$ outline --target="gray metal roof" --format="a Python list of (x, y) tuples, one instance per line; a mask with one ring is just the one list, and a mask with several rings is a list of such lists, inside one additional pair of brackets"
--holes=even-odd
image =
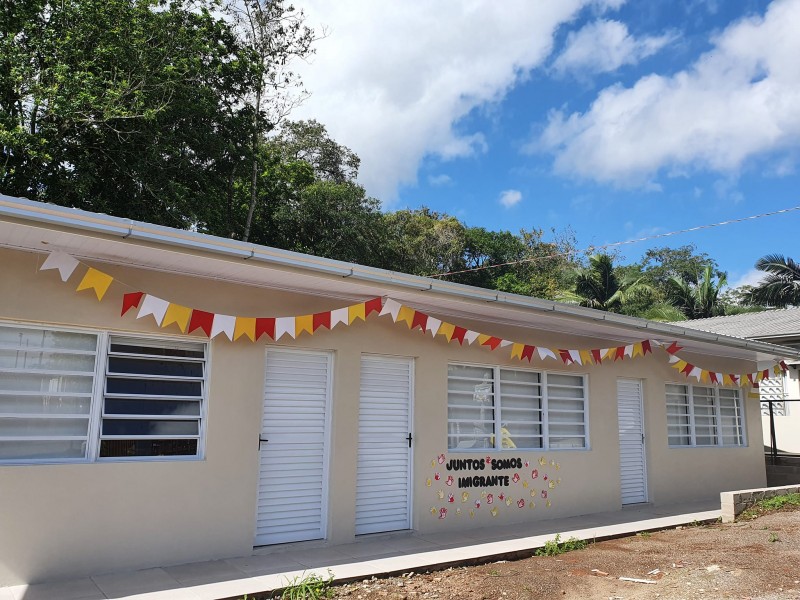
[(677, 322), (671, 323), (677, 326), (714, 333), (750, 339), (761, 339), (794, 336), (800, 337), (800, 308), (786, 308), (766, 311)]

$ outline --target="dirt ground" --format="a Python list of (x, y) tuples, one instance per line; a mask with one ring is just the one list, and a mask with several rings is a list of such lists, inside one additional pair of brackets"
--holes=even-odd
[[(667, 600), (730, 598), (756, 600), (800, 599), (800, 510), (789, 510), (765, 515), (749, 521), (685, 527), (590, 544), (587, 548), (551, 557), (542, 556), (470, 567), (459, 567), (431, 573), (407, 573), (402, 576), (384, 579), (374, 579), (333, 587), (333, 597), (355, 600), (451, 600), (584, 599), (624, 600), (657, 598)], [(622, 582), (621, 577), (651, 580), (656, 583)]]

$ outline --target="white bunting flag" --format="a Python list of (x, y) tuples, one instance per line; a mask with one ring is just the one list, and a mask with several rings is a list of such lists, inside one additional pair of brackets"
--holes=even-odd
[(555, 359), (556, 359), (556, 355), (550, 349), (541, 347), (537, 347), (537, 351), (541, 360), (545, 359), (543, 358), (549, 357)]
[(169, 306), (169, 302), (148, 294), (149, 295), (145, 295), (140, 307), (137, 317), (139, 319), (149, 315), (153, 316), (158, 326), (160, 326), (163, 320)]
[(426, 331), (429, 331), (434, 338), (437, 335), (439, 328), (441, 325), (441, 320), (434, 318), (429, 316), (427, 320), (426, 327)]
[(341, 323), (348, 324), (348, 307), (337, 309), (331, 311), (331, 329), (333, 329), (337, 324)]
[(576, 350), (568, 350), (571, 360), (576, 363), (579, 365), (582, 365), (582, 361), (580, 355), (579, 350), (575, 349)]
[(401, 306), (401, 304), (397, 302), (390, 298), (387, 298), (381, 311), (378, 315), (384, 315), (389, 314), (392, 316), (392, 320), (396, 322)]
[(624, 356), (631, 357), (632, 357), (633, 349), (634, 349), (634, 345), (626, 345), (624, 348)]
[(504, 339), (500, 341), (499, 347), (506, 347), (513, 344), (513, 342)]
[(693, 367), (688, 375), (690, 377), (695, 377), (699, 382), (701, 379), (702, 369), (699, 367), (694, 366), (696, 367)]
[(235, 328), (236, 317), (228, 315), (215, 314), (213, 320), (210, 337), (213, 338), (223, 332), (227, 336), (229, 340), (233, 339)]
[[(278, 317), (275, 322), (275, 341), (279, 340), (285, 333), (291, 336), (289, 337), (295, 338), (296, 332), (296, 324), (295, 317)], [(333, 327), (333, 317), (332, 319), (332, 329)]]
[(465, 338), (468, 342), (470, 345), (474, 343), (476, 341), (480, 334), (479, 333), (472, 330), (468, 330), (465, 334)]
[(679, 361), (680, 360), (677, 356), (673, 355), (669, 355), (668, 359), (670, 364), (673, 364)]
[(67, 281), (77, 267), (79, 263), (75, 258), (61, 251), (55, 251), (50, 253), (41, 267), (40, 270), (46, 270), (57, 269), (59, 272), (63, 282)]

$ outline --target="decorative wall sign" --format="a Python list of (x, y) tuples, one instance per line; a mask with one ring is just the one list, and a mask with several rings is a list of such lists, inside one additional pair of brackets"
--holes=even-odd
[[(494, 517), (524, 508), (536, 509), (537, 502), (546, 509), (552, 506), (553, 492), (561, 483), (561, 477), (553, 477), (553, 473), (560, 470), (560, 464), (543, 456), (538, 459), (539, 466), (549, 470), (540, 478), (540, 468), (530, 469), (530, 462), (519, 456), (512, 456), (469, 458), (457, 455), (447, 458), (445, 454), (441, 454), (431, 461), (432, 476), (426, 479), (427, 488), (440, 483), (456, 488), (454, 492), (442, 487), (436, 488), (432, 497), (434, 503), (430, 508), (430, 514), (440, 520), (454, 517), (458, 518), (465, 514), (474, 519), (483, 507), (490, 506), (489, 514)], [(464, 513), (459, 505), (469, 505), (469, 513)]]
[[(254, 342), (265, 336), (276, 341), (286, 336), (294, 339), (304, 333), (313, 335), (321, 328), (331, 330), (338, 325), (348, 326), (359, 320), (365, 321), (374, 311), (380, 316), (388, 316), (396, 323), (405, 323), (409, 330), (418, 330), (434, 339), (441, 335), (448, 342), (456, 342), (460, 345), (476, 345), (492, 350), (510, 348), (510, 358), (531, 362), (536, 357), (540, 360), (555, 360), (567, 365), (589, 366), (648, 356), (656, 346), (664, 350), (672, 367), (688, 377), (695, 377), (698, 381), (716, 385), (757, 386), (759, 382), (789, 369), (784, 361), (779, 361), (771, 368), (752, 373), (720, 373), (696, 366), (680, 358), (677, 353), (681, 348), (675, 341), (667, 342), (649, 339), (617, 347), (582, 349), (549, 348), (518, 342), (479, 332), (441, 320), (402, 304), (390, 298), (376, 298), (334, 310), (296, 316), (260, 317), (226, 315), (184, 306), (134, 288), (86, 264), (86, 270), (75, 291), (92, 290), (98, 301), (102, 301), (111, 285), (116, 283), (133, 290), (123, 294), (121, 316), (137, 308), (136, 318), (152, 317), (160, 328), (175, 326), (184, 334), (200, 331), (211, 339), (223, 335), (232, 341), (244, 338)], [(58, 270), (62, 282), (67, 282), (82, 263), (66, 253), (55, 251), (48, 255), (39, 270)]]

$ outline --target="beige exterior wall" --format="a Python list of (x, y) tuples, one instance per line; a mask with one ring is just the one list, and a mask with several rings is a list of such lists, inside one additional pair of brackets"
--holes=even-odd
[[(686, 382), (685, 378), (669, 368), (663, 354), (592, 367), (566, 367), (547, 360), (547, 370), (588, 374), (590, 449), (581, 451), (493, 452), (495, 458), (516, 457), (531, 464), (521, 472), (530, 486), (486, 491), (529, 499), (531, 490), (538, 492), (535, 508), (508, 507), (496, 500), (497, 518), (485, 502), (470, 519), (467, 509), (480, 494), (473, 490), (459, 517), (460, 497), (445, 520), (431, 514), (431, 509), (441, 506), (439, 481), (428, 487), (427, 480), (438, 468), (437, 455), (447, 452), (447, 362), (524, 367), (528, 364), (506, 358), (510, 353), (448, 344), (373, 315), (368, 322), (302, 337), (286, 346), (334, 351), (330, 477), (328, 539), (331, 544), (351, 542), (354, 534), (360, 354), (389, 354), (415, 358), (413, 529), (431, 533), (620, 509), (616, 384), (619, 377), (643, 380), (649, 500), (658, 504), (718, 496), (719, 491), (761, 487), (765, 482), (758, 402), (747, 402), (747, 448), (668, 449), (664, 381)], [(250, 554), (254, 537), (258, 467), (257, 443), (262, 409), (265, 344), (216, 338), (209, 343), (211, 364), (205, 460), (10, 466), (0, 466), (0, 586), (4, 585)], [(4, 284), (0, 304), (0, 320), (179, 337), (176, 327), (158, 330), (151, 318), (120, 317), (121, 292), (114, 286), (101, 304), (88, 292), (74, 293), (77, 278), (63, 285), (55, 272), (36, 273), (42, 258), (34, 254), (1, 250)], [(176, 302), (222, 313), (248, 315), (295, 315), (341, 307), (347, 302), (119, 267), (105, 267), (106, 271), (131, 285)], [(522, 332), (506, 326), (475, 323), (473, 327), (546, 347), (606, 347), (609, 341), (544, 332)], [(748, 362), (695, 357), (702, 366), (734, 373), (753, 370)], [(552, 491), (528, 472), (536, 467), (552, 481), (562, 480)], [(548, 508), (539, 491), (547, 488), (552, 506)], [(457, 458), (482, 458), (486, 455), (459, 453)]]

